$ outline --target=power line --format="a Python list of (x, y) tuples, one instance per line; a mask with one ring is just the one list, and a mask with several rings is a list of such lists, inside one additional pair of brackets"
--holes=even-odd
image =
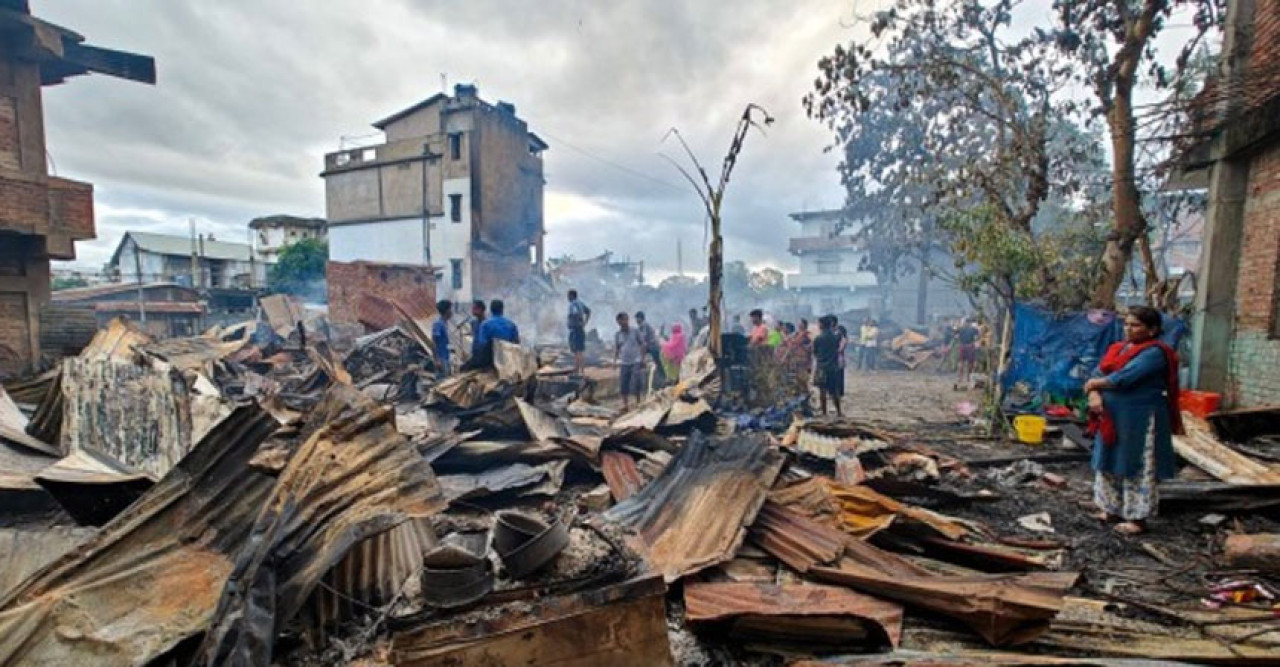
[(626, 166), (603, 157), (543, 130), (541, 134), (586, 157), (593, 159), (627, 174), (671, 189), (680, 192), (687, 192), (687, 189), (630, 168)]

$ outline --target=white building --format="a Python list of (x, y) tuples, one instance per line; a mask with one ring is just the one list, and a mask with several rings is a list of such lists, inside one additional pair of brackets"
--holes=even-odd
[(860, 225), (845, 220), (840, 210), (792, 213), (790, 217), (801, 225), (800, 235), (790, 239), (789, 249), (799, 260), (799, 272), (786, 275), (786, 287), (798, 293), (802, 303), (811, 309), (813, 315), (836, 314), (859, 310), (876, 311), (880, 310), (882, 293), (875, 275), (868, 271), (860, 270), (865, 253), (853, 237)]
[(141, 283), (171, 282), (198, 288), (256, 288), (266, 285), (267, 265), (256, 258), (248, 244), (222, 242), (202, 235), (194, 240), (189, 237), (143, 232), (130, 231), (125, 233), (107, 265), (107, 271), (124, 283)]
[(373, 124), (386, 135), (384, 144), (327, 153), (324, 171), (330, 262), (346, 263), (360, 261), (434, 267), (439, 278), (435, 290), (440, 297), (461, 301), (500, 294), (543, 266), (543, 152), (548, 146), (531, 132), (510, 103), (491, 104), (481, 99), (474, 85), (457, 85), (453, 97), (442, 92)]
[(255, 238), (254, 249), (259, 259), (273, 264), (284, 247), (306, 239), (318, 239), (322, 241), (326, 239), (325, 220), (321, 218), (304, 218), (286, 215), (275, 215), (252, 219), (249, 224)]

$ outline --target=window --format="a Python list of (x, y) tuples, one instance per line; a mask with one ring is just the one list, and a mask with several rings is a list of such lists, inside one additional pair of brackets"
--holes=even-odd
[(461, 143), (462, 135), (459, 133), (451, 133), (448, 135), (450, 156), (451, 160), (456, 161), (461, 160)]
[(462, 194), (449, 194), (450, 206), (450, 218), (453, 222), (458, 223), (462, 221)]
[(462, 270), (463, 264), (463, 259), (451, 259), (451, 281), (452, 289), (457, 290), (462, 289), (463, 283), (463, 274)]
[(371, 148), (369, 149), (363, 149), (362, 154), (361, 160), (367, 162), (376, 160), (376, 150)]
[(829, 258), (827, 259), (820, 259), (816, 261), (817, 274), (835, 274), (840, 273), (842, 261), (838, 258)]

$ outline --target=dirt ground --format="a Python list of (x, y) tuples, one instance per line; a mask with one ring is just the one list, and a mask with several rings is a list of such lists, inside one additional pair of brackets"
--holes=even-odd
[(915, 426), (923, 424), (957, 424), (967, 422), (957, 414), (956, 405), (967, 401), (980, 406), (982, 391), (972, 389), (960, 391), (955, 389), (956, 377), (952, 374), (942, 375), (922, 372), (896, 371), (861, 371), (849, 369), (846, 374), (846, 395), (843, 402), (846, 416), (898, 426)]

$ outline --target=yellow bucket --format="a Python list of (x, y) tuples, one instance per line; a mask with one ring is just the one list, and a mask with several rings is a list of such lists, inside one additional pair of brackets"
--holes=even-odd
[(1047, 423), (1045, 418), (1037, 415), (1019, 415), (1014, 418), (1013, 422), (1014, 428), (1020, 441), (1027, 444), (1040, 444), (1043, 442), (1044, 434)]

